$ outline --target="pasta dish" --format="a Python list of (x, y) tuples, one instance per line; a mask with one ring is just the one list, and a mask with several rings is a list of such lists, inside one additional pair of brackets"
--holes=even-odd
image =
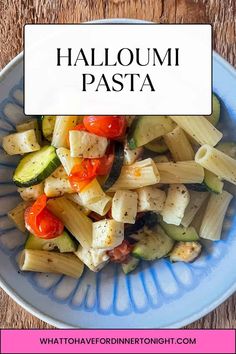
[(22, 155), (13, 175), (13, 180), (22, 199), (21, 203), (8, 213), (9, 217), (22, 232), (27, 232), (27, 238), (19, 259), (19, 266), (22, 271), (48, 272), (62, 274), (77, 278), (81, 277), (85, 265), (93, 272), (99, 271), (110, 262), (120, 263), (125, 275), (135, 270), (141, 260), (151, 261), (167, 257), (172, 262), (192, 262), (199, 256), (204, 246), (203, 239), (214, 241), (220, 240), (224, 218), (232, 196), (224, 187), (224, 181), (236, 184), (236, 146), (234, 142), (222, 142), (223, 134), (216, 127), (220, 117), (220, 103), (217, 97), (213, 94), (213, 112), (211, 116), (50, 116), (36, 117), (16, 126), (16, 132), (3, 137), (3, 147), (8, 155)]

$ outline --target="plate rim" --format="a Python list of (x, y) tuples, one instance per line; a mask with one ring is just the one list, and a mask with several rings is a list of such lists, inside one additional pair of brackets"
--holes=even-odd
[[(57, 328), (67, 329), (84, 328), (79, 326), (73, 326), (63, 321), (58, 320), (37, 309), (35, 306), (27, 301), (17, 293), (17, 291), (10, 286), (2, 277), (0, 273), (0, 287), (19, 305), (31, 314), (43, 321)], [(166, 328), (181, 328), (192, 323), (206, 315), (212, 311), (220, 305), (230, 297), (236, 290), (236, 280), (229, 289), (225, 292), (212, 303), (205, 307), (199, 312), (190, 316), (188, 316), (165, 327)], [(0, 72), (0, 84), (4, 79), (23, 59), (24, 53), (22, 51), (9, 62)], [(133, 23), (151, 23), (151, 21), (137, 20), (139, 19), (114, 18), (116, 19), (103, 19), (92, 21), (87, 22), (89, 23)], [(213, 50), (213, 58), (224, 67), (236, 78), (236, 70), (233, 66), (217, 53)]]

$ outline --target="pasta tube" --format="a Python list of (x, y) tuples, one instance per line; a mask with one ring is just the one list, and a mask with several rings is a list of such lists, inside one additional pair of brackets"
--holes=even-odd
[(202, 222), (200, 230), (200, 237), (214, 241), (219, 240), (221, 237), (222, 228), (225, 215), (230, 202), (233, 197), (231, 194), (224, 190), (221, 194), (211, 194)]
[(26, 230), (24, 218), (24, 215), (25, 209), (32, 203), (24, 201), (20, 203), (15, 207), (15, 208), (8, 212), (8, 216), (15, 224), (20, 231), (25, 232)]
[(175, 121), (177, 124), (179, 126), (201, 145), (208, 144), (212, 146), (214, 146), (222, 139), (223, 135), (220, 131), (215, 128), (204, 116), (171, 116), (171, 119)]
[(137, 201), (138, 197), (137, 192), (131, 191), (118, 190), (115, 194), (112, 200), (112, 218), (117, 221), (120, 222), (126, 223), (135, 224), (136, 217), (137, 213)]
[(199, 234), (202, 222), (207, 206), (210, 195), (210, 193), (208, 193), (208, 195), (204, 202), (202, 204), (200, 208), (197, 212), (192, 221), (190, 226), (193, 227), (194, 227), (198, 234)]
[(54, 128), (52, 140), (52, 145), (56, 147), (56, 148), (63, 147), (68, 148), (69, 146), (69, 141), (68, 137), (69, 135), (69, 131), (76, 126), (78, 118), (77, 116), (56, 116), (55, 126)]
[(117, 190), (128, 189), (135, 189), (140, 188), (146, 186), (155, 184), (159, 182), (160, 178), (158, 170), (155, 164), (151, 158), (147, 158), (147, 159), (140, 161), (128, 166), (123, 166), (120, 175), (118, 179), (109, 190), (109, 192), (113, 192)]
[(79, 193), (75, 193), (73, 194), (67, 195), (67, 199), (71, 200), (77, 204), (81, 206), (81, 210), (87, 215), (91, 212), (89, 211), (93, 211), (102, 216), (106, 215), (109, 210), (111, 207), (112, 202), (112, 198), (104, 193), (104, 195), (97, 201), (90, 204), (89, 203), (85, 205), (83, 204)]
[(194, 160), (194, 154), (195, 156), (193, 149), (184, 132), (180, 127), (176, 127), (172, 132), (170, 132), (164, 136), (164, 140), (170, 151), (175, 161), (189, 161)]
[(72, 193), (74, 194), (69, 194), (65, 195), (66, 199), (67, 199), (75, 203), (76, 203), (79, 208), (79, 210), (85, 214), (85, 215), (89, 215), (90, 212), (92, 212), (88, 209), (82, 206), (82, 204), (80, 202), (79, 194), (77, 193)]
[(157, 168), (160, 174), (160, 183), (169, 184), (178, 183), (182, 183), (186, 184), (191, 183), (202, 183), (204, 178), (204, 169), (198, 164), (194, 161), (182, 161), (180, 162), (174, 163), (172, 162), (156, 163)]
[(29, 271), (46, 273), (50, 273), (63, 274), (72, 277), (76, 278), (80, 278), (83, 272), (84, 266), (80, 259), (73, 254), (63, 254), (55, 252), (51, 252), (39, 250), (34, 250), (26, 249), (22, 251), (19, 260), (19, 266), (22, 271)]
[(84, 187), (80, 193), (79, 193), (82, 204), (83, 205), (91, 204), (94, 202), (96, 202), (105, 195), (104, 191), (102, 189), (96, 178), (94, 178), (89, 184)]
[(208, 145), (203, 145), (197, 152), (195, 156), (195, 161), (199, 164), (219, 177), (229, 182), (236, 184), (236, 160), (232, 158), (224, 153)]
[(56, 150), (57, 155), (59, 158), (67, 174), (68, 175), (69, 175), (72, 169), (76, 164), (80, 164), (82, 161), (82, 159), (77, 157), (71, 157), (69, 149), (61, 147)]
[(109, 210), (110, 210), (112, 203), (112, 198), (109, 196), (105, 194), (104, 195), (104, 196), (96, 202), (85, 205), (85, 208), (87, 208), (92, 211), (93, 211), (102, 216), (106, 215)]
[(181, 222), (182, 225), (187, 228), (191, 223), (198, 211), (201, 207), (204, 202), (208, 196), (210, 194), (207, 192), (201, 192), (193, 191), (189, 190), (190, 197), (190, 201), (186, 209), (185, 210), (184, 216)]
[(81, 211), (79, 207), (69, 200), (64, 197), (59, 197), (61, 198), (50, 199), (47, 204), (48, 209), (53, 213), (63, 222), (65, 226), (78, 241), (83, 247), (91, 247), (92, 239), (92, 221)]
[(164, 222), (175, 225), (180, 225), (186, 208), (188, 205), (190, 200), (190, 196), (188, 191), (186, 187), (182, 184), (174, 184), (169, 187), (164, 207), (161, 213)]

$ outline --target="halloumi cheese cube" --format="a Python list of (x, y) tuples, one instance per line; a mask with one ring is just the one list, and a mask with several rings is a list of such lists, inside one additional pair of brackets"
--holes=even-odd
[(154, 186), (148, 186), (137, 189), (138, 197), (138, 212), (151, 211), (159, 212), (163, 209), (166, 198), (166, 195), (164, 191)]
[(79, 157), (81, 156), (85, 158), (99, 158), (104, 156), (106, 150), (108, 145), (108, 141), (107, 138), (98, 136), (97, 135), (82, 131), (76, 131), (71, 130), (69, 133), (70, 149), (72, 158), (73, 157)]
[(134, 224), (136, 219), (137, 211), (138, 194), (134, 191), (124, 190), (117, 190), (115, 194), (112, 201), (112, 215), (113, 219), (119, 222)]
[(110, 250), (116, 247), (121, 244), (124, 239), (124, 224), (116, 221), (112, 219), (106, 219), (96, 222), (93, 223), (92, 245), (92, 248), (99, 249), (103, 249)]

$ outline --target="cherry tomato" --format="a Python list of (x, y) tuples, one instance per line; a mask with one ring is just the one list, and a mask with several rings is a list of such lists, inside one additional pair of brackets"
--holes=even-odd
[(54, 238), (58, 236), (63, 232), (64, 226), (62, 222), (46, 208), (47, 197), (44, 193), (43, 195), (39, 197), (33, 205), (29, 207), (25, 210), (25, 222), (26, 228), (36, 236), (42, 238), (47, 239)]
[(127, 259), (133, 248), (133, 246), (126, 240), (124, 240), (121, 244), (112, 250), (108, 251), (107, 253), (109, 257), (111, 262), (120, 263), (124, 263)]
[(83, 161), (79, 164), (77, 164), (73, 167), (69, 176), (69, 181), (71, 185), (71, 186), (74, 190), (79, 192), (97, 176), (97, 170), (100, 164), (100, 163), (99, 159), (83, 159)]
[(72, 169), (70, 175), (70, 176), (73, 175), (78, 177), (80, 181), (82, 181), (90, 179), (96, 177), (97, 173), (97, 168), (99, 167), (100, 163), (99, 159), (83, 159), (83, 160), (80, 164), (76, 164)]
[(89, 179), (81, 181), (76, 175), (70, 175), (69, 177), (69, 181), (72, 189), (76, 192), (80, 192), (94, 179)]
[(71, 172), (69, 176), (69, 179), (71, 186), (74, 190), (79, 192), (97, 176), (102, 176), (107, 175), (110, 171), (114, 160), (114, 156), (113, 151), (109, 150), (108, 154), (101, 158), (95, 159), (83, 159), (82, 163), (78, 164), (73, 167)]
[(38, 197), (38, 198), (31, 207), (31, 212), (36, 216), (38, 216), (46, 206), (47, 201), (47, 197), (46, 194), (42, 194), (42, 195)]
[(69, 130), (85, 131), (86, 131), (86, 129), (83, 123), (81, 123), (77, 125), (73, 128)]
[(106, 155), (99, 159), (100, 161), (100, 165), (98, 168), (98, 175), (100, 176), (104, 176), (109, 174), (111, 170), (114, 160), (115, 157), (114, 152), (114, 145), (112, 144), (111, 143), (108, 147), (107, 152), (106, 150)]
[(114, 155), (112, 154), (108, 155), (106, 155), (103, 157), (98, 159), (94, 159), (98, 165), (97, 167), (97, 171), (96, 172), (97, 176), (103, 176), (108, 175), (110, 171), (113, 164), (114, 159)]
[(94, 134), (112, 139), (116, 139), (121, 137), (125, 134), (126, 126), (126, 120), (124, 116), (85, 116), (83, 120), (84, 125), (87, 131)]
[(38, 225), (38, 228), (42, 236), (40, 237), (49, 239), (54, 238), (58, 236), (63, 232), (64, 226), (62, 222), (46, 208), (38, 215), (37, 221)]

